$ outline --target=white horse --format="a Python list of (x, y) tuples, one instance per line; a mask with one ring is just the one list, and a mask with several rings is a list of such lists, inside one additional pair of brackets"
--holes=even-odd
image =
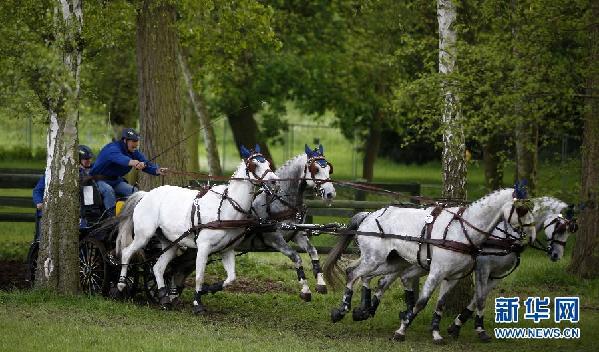
[[(476, 277), (476, 292), (469, 304), (455, 319), (453, 323), (447, 330), (451, 335), (457, 338), (461, 327), (473, 314), (476, 307), (475, 328), (480, 339), (485, 342), (492, 338), (485, 332), (483, 315), (486, 299), (493, 288), (505, 277), (512, 273), (519, 264), (520, 258), (519, 252), (511, 252), (506, 255), (484, 255), (477, 258), (475, 271)], [(571, 214), (566, 213), (565, 217), (561, 214), (568, 208), (567, 204), (555, 198), (549, 197), (533, 198), (534, 205), (533, 212), (537, 231), (544, 230), (549, 245), (541, 250), (546, 251), (551, 261), (557, 261), (563, 257), (566, 242), (571, 233), (577, 232), (577, 225)], [(506, 232), (496, 231), (497, 237), (516, 236), (512, 229), (505, 229), (502, 223), (498, 227)], [(503, 250), (495, 246), (483, 247), (485, 252), (500, 252)]]
[[(274, 172), (281, 180), (278, 184), (280, 188), (277, 193), (263, 193), (257, 196), (252, 205), (252, 209), (259, 218), (291, 223), (303, 222), (305, 213), (303, 198), (303, 194), (306, 188), (313, 188), (322, 199), (329, 202), (336, 196), (336, 191), (330, 180), (330, 175), (333, 170), (332, 165), (325, 159), (322, 145), (313, 151), (305, 144), (305, 152), (290, 160)], [(313, 272), (316, 279), (316, 291), (323, 294), (327, 292), (316, 248), (312, 245), (304, 232), (279, 229), (274, 232), (248, 234), (238, 248), (240, 250), (249, 250), (266, 246), (272, 247), (287, 256), (294, 264), (301, 289), (300, 296), (305, 301), (311, 301), (311, 293), (305, 275), (300, 255), (287, 242), (292, 240), (308, 253), (311, 259)]]
[[(433, 211), (432, 207), (426, 210), (392, 207), (385, 208), (367, 215), (358, 228), (357, 239), (361, 254), (360, 259), (347, 270), (347, 283), (340, 308), (332, 310), (331, 317), (333, 321), (338, 321), (350, 310), (353, 284), (359, 278), (387, 274), (397, 270), (397, 263), (404, 260), (418, 269), (413, 275), (417, 276), (428, 269), (429, 274), (418, 300), (412, 309), (404, 315), (400, 328), (395, 332), (394, 339), (401, 340), (405, 339), (405, 331), (415, 317), (426, 305), (434, 289), (441, 283), (439, 298), (442, 307), (446, 296), (459, 278), (473, 269), (476, 252), (495, 227), (502, 219), (515, 228), (521, 230), (530, 227), (529, 231), (532, 238), (536, 235), (535, 227), (531, 225), (533, 217), (521, 200), (513, 199), (514, 189), (509, 188), (492, 193), (473, 203), (465, 209), (451, 208)], [(355, 232), (341, 239), (330, 253), (325, 264), (325, 276), (332, 278), (334, 267), (342, 252), (355, 236)], [(438, 245), (419, 244), (418, 240), (422, 233)], [(414, 238), (410, 240), (375, 235), (379, 233), (392, 234)], [(436, 341), (441, 339), (437, 326), (433, 334)], [(434, 320), (440, 320), (440, 312), (434, 312), (439, 317)]]
[[(305, 144), (305, 152), (289, 160), (275, 171), (275, 175), (279, 177), (278, 185), (279, 187), (276, 193), (261, 192), (254, 200), (252, 206), (252, 214), (261, 219), (289, 223), (296, 223), (303, 222), (305, 213), (303, 198), (306, 189), (313, 188), (322, 199), (329, 202), (336, 196), (336, 191), (329, 177), (333, 170), (332, 165), (325, 159), (322, 145), (312, 150)], [(274, 248), (288, 257), (293, 261), (301, 288), (300, 297), (306, 301), (311, 301), (311, 292), (306, 279), (300, 255), (287, 242), (292, 240), (308, 253), (311, 259), (313, 271), (316, 279), (316, 291), (323, 294), (327, 292), (316, 248), (312, 245), (304, 232), (284, 230), (278, 227), (274, 232), (262, 232), (258, 229), (247, 234), (241, 243), (236, 247), (237, 251), (250, 251), (269, 247)], [(196, 266), (191, 266), (188, 259), (183, 258), (176, 267), (176, 284), (181, 291), (184, 279)]]
[[(270, 164), (260, 153), (259, 145), (253, 153), (242, 146), (241, 150), (243, 159), (228, 184), (213, 187), (199, 199), (198, 191), (172, 186), (162, 186), (147, 192), (138, 192), (128, 200), (122, 215), (117, 240), (117, 256), (121, 255), (121, 277), (117, 286), (119, 291), (123, 291), (126, 286), (126, 278), (129, 261), (133, 254), (144, 247), (157, 231), (163, 234), (159, 237), (164, 251), (153, 267), (160, 298), (166, 297), (168, 293), (164, 281), (164, 271), (168, 263), (175, 257), (178, 247), (197, 248), (196, 265), (196, 291), (193, 303), (195, 313), (201, 313), (206, 310), (201, 301), (201, 296), (207, 293), (221, 290), (236, 279), (234, 248), (244, 237), (253, 198), (253, 187), (279, 178), (270, 170)], [(213, 285), (204, 285), (204, 272), (209, 255), (216, 252), (221, 252), (223, 265), (227, 274), (226, 281)], [(198, 231), (189, 231), (198, 225)], [(181, 240), (175, 245), (170, 245), (176, 240)], [(136, 233), (132, 239), (132, 230)]]
[[(476, 279), (475, 294), (470, 303), (456, 319), (448, 331), (452, 336), (457, 337), (461, 326), (473, 315), (474, 309), (478, 306), (475, 325), (479, 338), (483, 341), (489, 341), (490, 337), (484, 330), (483, 319), (484, 303), (491, 290), (505, 277), (513, 272), (519, 263), (519, 254), (525, 247), (527, 239), (504, 222), (500, 222), (492, 233), (492, 237), (483, 244), (483, 255), (477, 256), (475, 269)], [(533, 198), (533, 214), (537, 232), (544, 229), (549, 244), (545, 250), (553, 262), (561, 259), (568, 236), (577, 230), (577, 226), (570, 213), (564, 218), (561, 213), (568, 207), (566, 203), (551, 197)], [(386, 275), (379, 280), (377, 290), (371, 300), (369, 284), (372, 277), (365, 278), (362, 293), (361, 306), (354, 309), (353, 314), (354, 320), (365, 320), (375, 315), (378, 306), (385, 292), (397, 278), (401, 277), (405, 290), (405, 300), (408, 310), (412, 309), (415, 303), (414, 293), (418, 286), (419, 273), (423, 276), (428, 273), (418, 266), (410, 267), (407, 262), (401, 262), (396, 264), (395, 272)], [(368, 213), (360, 213), (355, 216), (354, 222), (360, 222)]]

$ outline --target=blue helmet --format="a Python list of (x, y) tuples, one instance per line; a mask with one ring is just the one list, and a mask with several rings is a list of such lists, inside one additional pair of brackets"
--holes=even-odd
[(94, 155), (90, 147), (89, 147), (85, 145), (79, 145), (78, 149), (79, 159), (80, 160), (85, 160), (90, 159), (94, 157)]
[(127, 140), (129, 140), (138, 141), (140, 136), (139, 135), (133, 128), (125, 128), (122, 130), (122, 134), (121, 138)]

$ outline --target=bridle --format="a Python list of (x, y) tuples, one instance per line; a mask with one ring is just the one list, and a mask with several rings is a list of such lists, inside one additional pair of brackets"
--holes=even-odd
[(331, 178), (321, 179), (316, 178), (316, 174), (319, 172), (317, 164), (318, 163), (322, 169), (328, 165), (330, 168), (329, 175), (333, 174), (333, 165), (326, 160), (324, 156), (320, 155), (321, 156), (315, 156), (308, 159), (304, 167), (303, 182), (305, 182), (308, 178), (308, 171), (310, 175), (310, 179), (315, 185), (315, 191), (323, 196), (324, 190), (322, 189), (322, 185), (328, 182), (331, 182)]
[(261, 176), (256, 175), (256, 171), (257, 165), (251, 161), (254, 159), (256, 159), (261, 162), (266, 161), (266, 158), (260, 153), (255, 152), (248, 156), (245, 160), (246, 171), (246, 175), (252, 182), (255, 181), (250, 178), (250, 173), (258, 183), (262, 183), (267, 174), (274, 172), (268, 167)]
[[(578, 229), (578, 225), (575, 219), (567, 219), (559, 215), (542, 228), (545, 232), (550, 226), (554, 225), (554, 230), (550, 238), (545, 246), (546, 248), (545, 252), (550, 252), (552, 247), (554, 243), (560, 245), (565, 248), (567, 242), (556, 239), (556, 235), (560, 235), (565, 233), (567, 231), (571, 233), (575, 233)], [(542, 245), (541, 241), (537, 242)]]
[[(512, 204), (507, 221), (507, 224), (515, 230), (515, 232), (520, 233), (521, 239), (525, 237), (526, 233), (524, 232), (524, 228), (529, 227), (534, 227), (536, 226), (535, 222), (527, 223), (522, 223), (522, 218), (528, 213), (532, 211), (532, 207), (529, 202), (529, 200), (519, 199), (514, 199), (514, 202)], [(515, 213), (517, 214), (518, 226), (519, 227), (515, 228), (511, 225), (512, 217)]]

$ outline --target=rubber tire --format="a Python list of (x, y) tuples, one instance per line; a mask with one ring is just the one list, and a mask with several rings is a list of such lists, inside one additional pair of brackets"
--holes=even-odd
[(103, 243), (93, 238), (88, 237), (80, 241), (79, 252), (80, 286), (82, 292), (89, 295), (95, 295), (99, 294), (107, 296), (109, 289), (108, 263), (106, 257), (106, 251)]
[(37, 266), (37, 260), (39, 252), (39, 241), (34, 241), (31, 245), (28, 252), (27, 257), (27, 274), (26, 279), (32, 287), (34, 286), (36, 270)]

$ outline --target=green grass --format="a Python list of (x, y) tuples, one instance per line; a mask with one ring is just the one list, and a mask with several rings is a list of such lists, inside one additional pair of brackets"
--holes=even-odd
[[(462, 335), (457, 342), (447, 338), (447, 345), (441, 347), (432, 344), (428, 328), (432, 311), (430, 306), (416, 319), (408, 332), (407, 341), (402, 343), (389, 341), (389, 337), (398, 326), (397, 312), (404, 306), (400, 286), (394, 287), (384, 299), (375, 318), (365, 322), (352, 322), (350, 315), (341, 322), (332, 325), (329, 320), (330, 309), (339, 305), (341, 291), (323, 295), (314, 294), (311, 303), (301, 302), (297, 294), (298, 288), (294, 282), (295, 273), (290, 262), (280, 254), (255, 254), (239, 257), (237, 263), (239, 280), (253, 285), (258, 288), (268, 282), (280, 284), (275, 291), (260, 293), (224, 292), (206, 297), (204, 301), (209, 309), (209, 315), (198, 317), (190, 313), (191, 289), (184, 293), (185, 307), (168, 312), (140, 304), (116, 302), (97, 297), (61, 297), (44, 292), (28, 291), (0, 292), (0, 351), (96, 351), (120, 351), (125, 349), (135, 351), (185, 351), (190, 350), (225, 351), (304, 351), (309, 350), (354, 351), (447, 351), (466, 350), (489, 351), (595, 351), (595, 332), (599, 327), (599, 280), (579, 280), (566, 274), (564, 270), (568, 263), (569, 253), (561, 262), (553, 263), (536, 252), (526, 251), (522, 265), (514, 275), (507, 279), (490, 295), (486, 312), (486, 327), (491, 333), (493, 328), (493, 298), (500, 296), (541, 296), (576, 295), (581, 297), (581, 320), (579, 324), (560, 323), (560, 327), (573, 326), (581, 328), (581, 340), (495, 340), (489, 344), (480, 344), (473, 332), (471, 322), (462, 330)], [(520, 320), (516, 327), (555, 327), (553, 322), (535, 324)], [(212, 280), (223, 274), (220, 264), (210, 266), (208, 275)], [(442, 332), (452, 319), (447, 316), (442, 322)]]

